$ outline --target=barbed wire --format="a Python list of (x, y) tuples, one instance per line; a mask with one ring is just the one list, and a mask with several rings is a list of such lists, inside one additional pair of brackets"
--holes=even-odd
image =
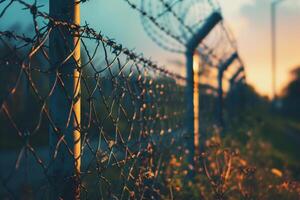
[[(186, 78), (165, 68), (125, 47), (92, 28), (88, 24), (82, 25), (70, 23), (69, 19), (60, 19), (40, 10), (42, 6), (35, 2), (31, 4), (22, 0), (13, 0), (6, 2), (2, 0), (0, 4), (7, 3), (0, 12), (0, 20), (17, 4), (32, 17), (32, 33), (4, 30), (0, 30), (0, 129), (1, 135), (0, 141), (1, 167), (0, 178), (1, 185), (0, 198), (22, 199), (27, 198), (45, 199), (49, 196), (53, 198), (68, 198), (76, 189), (76, 198), (97, 199), (160, 199), (169, 195), (170, 164), (173, 158), (181, 161), (188, 171), (191, 167), (186, 160), (188, 153), (185, 141), (190, 137), (185, 128), (186, 104), (185, 86)], [(128, 0), (124, 0), (152, 23), (167, 36), (172, 38), (181, 45), (186, 45), (185, 41), (161, 25), (153, 15), (146, 12)], [(163, 5), (164, 11), (170, 13), (190, 35), (194, 32), (172, 8), (175, 4), (170, 4), (163, 0), (159, 0)], [(77, 140), (70, 140), (70, 136), (76, 133), (80, 132), (79, 145), (79, 153), (77, 158), (75, 147)], [(81, 59), (76, 58), (76, 49), (81, 45)], [(202, 87), (213, 91), (213, 86), (207, 85)], [(80, 102), (80, 115), (75, 107)], [(76, 171), (78, 163), (81, 162), (80, 170)], [(212, 60), (210, 56), (203, 54), (208, 60)], [(210, 50), (204, 46), (206, 51), (217, 51), (214, 49)], [(76, 4), (86, 2), (79, 0)], [(162, 11), (159, 17), (164, 15)]]
[[(185, 112), (184, 103), (184, 90), (185, 78), (167, 70), (148, 59), (118, 44), (113, 40), (105, 37), (87, 25), (81, 26), (54, 18), (44, 12), (39, 11), (39, 6), (20, 0), (10, 2), (0, 13), (4, 17), (9, 7), (17, 3), (23, 6), (32, 16), (34, 27), (34, 36), (30, 37), (16, 32), (0, 31), (1, 53), (0, 59), (2, 79), (8, 82), (1, 87), (1, 104), (0, 115), (1, 119), (2, 145), (15, 145), (1, 161), (1, 166), (7, 169), (11, 173), (1, 173), (0, 180), (4, 189), (0, 196), (21, 199), (29, 192), (36, 198), (44, 198), (54, 188), (60, 197), (65, 196), (58, 187), (63, 187), (75, 175), (78, 179), (78, 184), (81, 191), (80, 197), (103, 199), (134, 199), (155, 198), (164, 194), (157, 189), (165, 187), (157, 179), (167, 180), (167, 176), (161, 173), (168, 167), (169, 155), (181, 156), (182, 141), (184, 137), (183, 117)], [(72, 106), (78, 97), (70, 90), (68, 82), (75, 78), (79, 78), (82, 86), (80, 95), (82, 107), (81, 121), (74, 119), (75, 129), (81, 132), (81, 151), (80, 158), (82, 162), (80, 175), (65, 173), (63, 169), (59, 172), (61, 177), (53, 176), (53, 171), (61, 158), (66, 159), (74, 155), (71, 143), (65, 135), (69, 130), (65, 128), (71, 122), (72, 114), (62, 115), (64, 124), (58, 124), (53, 108), (56, 96), (63, 101), (70, 113), (75, 112)], [(55, 33), (59, 35), (61, 45), (65, 50), (59, 63), (55, 64), (50, 60), (51, 54), (50, 44), (51, 38)], [(79, 37), (82, 48), (81, 66), (74, 62), (74, 48), (67, 41), (68, 36)], [(79, 77), (75, 77), (71, 70), (63, 70), (73, 62), (73, 69), (79, 71)], [(48, 134), (53, 135), (58, 138), (54, 145), (48, 139)], [(55, 147), (46, 148), (48, 142)], [(25, 116), (30, 113), (30, 120)], [(50, 160), (46, 151), (51, 154)], [(63, 96), (57, 96), (61, 91)], [(10, 140), (15, 144), (8, 144)], [(1, 151), (1, 157), (5, 153)]]
[[(143, 26), (149, 37), (162, 48), (171, 52), (180, 53), (186, 53), (186, 46), (191, 37), (195, 35), (195, 31), (197, 31), (203, 22), (205, 22), (207, 16), (212, 12), (221, 12), (220, 7), (217, 1), (177, 1), (168, 3), (168, 0), (150, 1), (141, 1), (139, 4), (142, 6), (138, 6), (138, 3), (132, 3), (130, 0), (124, 0), (130, 7), (140, 13)], [(207, 41), (207, 39), (200, 44), (199, 43), (198, 53), (214, 67), (221, 65), (227, 57), (225, 52), (229, 49), (232, 53), (237, 51), (236, 43), (229, 29), (222, 22), (218, 31), (211, 31), (210, 36), (211, 40)], [(194, 16), (192, 22), (197, 23), (196, 26), (192, 24), (186, 24), (185, 20), (190, 11), (192, 14), (202, 13), (202, 16)], [(159, 21), (162, 15), (167, 15), (168, 20), (164, 19)], [(178, 26), (172, 24), (173, 20), (178, 22)], [(197, 9), (194, 13), (190, 9)], [(191, 35), (188, 38), (186, 31)], [(177, 6), (177, 10), (173, 11), (175, 6)], [(215, 44), (208, 42), (213, 40)], [(239, 58), (241, 65), (243, 65), (241, 59)], [(205, 8), (199, 8), (199, 6), (203, 6)], [(214, 41), (222, 41), (218, 43)], [(171, 38), (174, 41), (170, 41)], [(218, 47), (214, 46), (218, 44)], [(220, 34), (215, 34), (216, 32)]]

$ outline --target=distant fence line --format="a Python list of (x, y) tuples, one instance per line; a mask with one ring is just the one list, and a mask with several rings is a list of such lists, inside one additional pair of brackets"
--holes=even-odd
[[(217, 111), (209, 110), (216, 113), (216, 124), (223, 130), (225, 126), (224, 117), (224, 82), (228, 83), (225, 76), (229, 68), (235, 70), (231, 75), (229, 83), (232, 90), (237, 85), (243, 84), (245, 80), (244, 65), (238, 53), (236, 42), (229, 28), (225, 25), (219, 4), (215, 1), (211, 0), (203, 1), (171, 1), (167, 0), (147, 1), (139, 0), (137, 1), (123, 0), (134, 10), (140, 13), (143, 26), (146, 32), (151, 39), (162, 48), (171, 52), (184, 54), (186, 59), (186, 83), (187, 109), (186, 124), (187, 130), (191, 136), (189, 142), (188, 148), (191, 153), (188, 159), (190, 164), (195, 166), (194, 159), (199, 152), (199, 141), (204, 141), (200, 137), (200, 130), (203, 136), (203, 131), (206, 127), (204, 118), (207, 118), (207, 114), (201, 117), (202, 109), (199, 109), (199, 105), (204, 98), (199, 96), (199, 84), (194, 82), (199, 82), (199, 77), (206, 77), (211, 70), (215, 69), (216, 73), (215, 77), (207, 77), (209, 90), (213, 89), (210, 80), (215, 79), (217, 83), (215, 90), (218, 96), (215, 105)], [(206, 71), (206, 75), (202, 74)], [(190, 174), (191, 178), (194, 175)]]
[[(195, 79), (190, 79), (165, 69), (154, 62), (124, 47), (86, 25), (80, 25), (79, 7), (83, 1), (50, 1), (50, 13), (41, 12), (37, 3), (30, 4), (22, 0), (13, 0), (9, 1), (0, 1), (0, 21), (15, 4), (21, 5), (32, 16), (33, 32), (28, 34), (7, 30), (0, 30), (0, 156), (1, 176), (0, 198), (22, 199), (26, 198), (39, 199), (77, 199), (81, 198), (96, 199), (159, 199), (169, 194), (170, 190), (166, 187), (170, 174), (170, 163), (173, 157), (182, 162), (190, 179), (197, 170), (194, 165), (194, 130), (188, 128), (191, 118), (186, 117), (192, 115), (193, 126), (198, 123), (195, 117), (195, 104), (198, 115), (201, 99), (215, 102), (215, 96), (203, 92), (199, 95), (197, 88), (204, 91), (215, 88), (199, 82)], [(132, 8), (136, 9), (161, 29), (165, 30), (153, 16), (126, 0)], [(203, 54), (199, 48), (202, 65), (210, 65), (215, 54)], [(233, 61), (227, 60), (219, 68), (223, 73)], [(180, 21), (180, 19), (170, 6), (167, 11)], [(192, 104), (189, 94), (197, 91), (198, 96), (192, 95)], [(232, 82), (236, 82), (239, 74), (235, 73)], [(207, 112), (213, 115), (215, 107), (211, 110), (207, 108)], [(192, 90), (186, 92), (192, 80)], [(218, 93), (223, 99), (222, 86)], [(212, 120), (210, 126), (217, 122)], [(198, 76), (200, 71), (192, 75)]]

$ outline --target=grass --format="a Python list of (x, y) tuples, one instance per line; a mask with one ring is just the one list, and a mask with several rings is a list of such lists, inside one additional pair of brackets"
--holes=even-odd
[[(288, 169), (293, 175), (294, 180), (300, 180), (300, 153), (299, 149), (300, 141), (300, 123), (296, 121), (271, 112), (265, 109), (259, 109), (255, 110), (248, 110), (243, 117), (237, 118), (230, 128), (227, 131), (227, 136), (225, 140), (228, 145), (230, 140), (237, 140), (238, 148), (246, 155), (248, 159), (252, 160), (257, 163), (263, 162), (262, 164), (269, 162), (273, 166), (283, 170)], [(247, 155), (247, 144), (252, 143), (256, 155)]]

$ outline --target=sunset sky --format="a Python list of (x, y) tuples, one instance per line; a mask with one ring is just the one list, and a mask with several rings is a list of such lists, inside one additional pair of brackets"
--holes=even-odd
[[(260, 93), (267, 95), (271, 95), (271, 72), (270, 29), (270, 4), (271, 0), (220, 0), (220, 4), (224, 13), (224, 17), (228, 25), (232, 28), (237, 40), (240, 54), (245, 63), (248, 83), (253, 84)], [(184, 56), (167, 52), (156, 45), (145, 33), (141, 25), (138, 13), (134, 11), (122, 0), (91, 0), (87, 3), (83, 4), (81, 9), (82, 23), (88, 22), (95, 30), (99, 31), (127, 47), (134, 50), (139, 53), (143, 52), (146, 57), (150, 57), (162, 65), (173, 66), (172, 70), (179, 73), (184, 73), (184, 68), (180, 68), (171, 64), (178, 60), (184, 62)], [(277, 10), (278, 16), (277, 26), (278, 28), (278, 52), (277, 56), (278, 64), (278, 69), (277, 73), (278, 81), (278, 90), (280, 92), (289, 79), (289, 71), (293, 68), (300, 64), (300, 55), (299, 51), (300, 45), (300, 0), (286, 0), (279, 5)], [(15, 7), (15, 9), (11, 9), (0, 22), (2, 27), (8, 27), (22, 19), (25, 25), (25, 19), (31, 19), (27, 12)], [(44, 4), (43, 10), (48, 11), (48, 1), (44, 0), (40, 0), (38, 4)]]
[[(249, 83), (253, 84), (260, 92), (270, 95), (271, 91), (271, 55), (270, 22), (270, 0), (220, 0), (224, 13), (226, 19), (234, 31), (237, 38), (240, 53), (246, 65), (247, 79)], [(277, 57), (278, 69), (277, 74), (278, 86), (277, 91), (281, 91), (285, 84), (288, 82), (291, 69), (300, 64), (300, 0), (286, 0), (277, 6), (277, 40)]]
[[(240, 53), (246, 65), (247, 81), (255, 86), (258, 91), (265, 95), (271, 95), (271, 54), (270, 47), (271, 43), (270, 38), (270, 4), (271, 0), (220, 0), (220, 4), (224, 13), (224, 17), (228, 25), (232, 28), (237, 40)], [(102, 30), (106, 34), (112, 37), (131, 48), (135, 48), (137, 52), (144, 52), (145, 56), (149, 56), (163, 64), (170, 65), (170, 61), (179, 59), (183, 60), (182, 56), (166, 52), (155, 45), (145, 34), (141, 26), (138, 14), (131, 10), (124, 1), (118, 0), (112, 0), (108, 1), (101, 0), (97, 1), (92, 1), (83, 8), (83, 13), (88, 13), (97, 12), (97, 15), (83, 14), (92, 25)], [(278, 65), (277, 78), (278, 86), (277, 91), (280, 92), (289, 79), (291, 69), (300, 64), (300, 55), (299, 51), (300, 45), (300, 0), (287, 0), (279, 5), (277, 11), (278, 15), (277, 27), (278, 43), (277, 60)], [(181, 72), (181, 69), (174, 68), (175, 71)], [(103, 6), (106, 9), (102, 10)]]

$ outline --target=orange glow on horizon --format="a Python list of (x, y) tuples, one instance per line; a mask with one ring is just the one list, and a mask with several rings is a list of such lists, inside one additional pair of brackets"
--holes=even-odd
[[(270, 1), (252, 0), (237, 1), (234, 8), (227, 0), (220, 0), (221, 5), (224, 12), (224, 18), (231, 28), (236, 38), (239, 49), (239, 53), (244, 61), (246, 70), (247, 82), (254, 86), (260, 94), (266, 95), (272, 97), (271, 70), (271, 24)], [(277, 46), (277, 72), (276, 89), (278, 95), (282, 94), (282, 91), (291, 79), (290, 75), (290, 71), (300, 64), (300, 56), (299, 52), (300, 44), (300, 5), (299, 0), (290, 0), (280, 4), (277, 8), (277, 20), (276, 24)]]

